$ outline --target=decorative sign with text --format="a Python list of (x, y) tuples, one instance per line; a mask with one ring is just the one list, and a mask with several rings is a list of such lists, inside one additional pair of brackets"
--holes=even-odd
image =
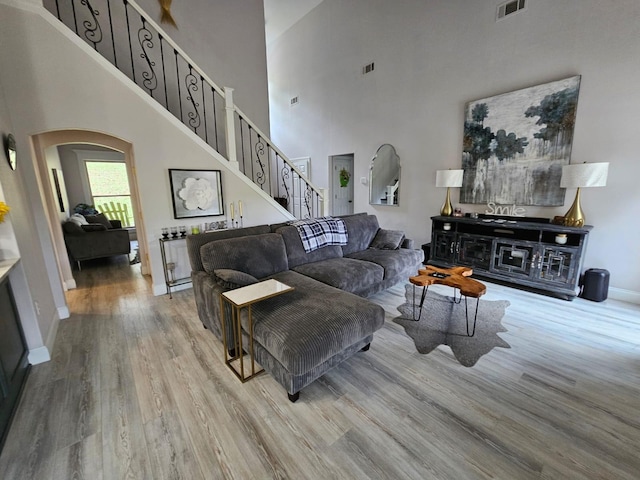
[(516, 206), (515, 204), (511, 205), (497, 205), (493, 202), (487, 202), (487, 210), (485, 210), (485, 213), (491, 215), (504, 215), (518, 217), (522, 217), (526, 216), (526, 212), (525, 208)]

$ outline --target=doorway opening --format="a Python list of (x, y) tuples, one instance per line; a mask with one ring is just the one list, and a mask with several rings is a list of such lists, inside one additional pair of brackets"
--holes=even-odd
[[(145, 227), (142, 219), (132, 145), (116, 137), (103, 133), (79, 130), (63, 130), (37, 134), (32, 137), (42, 200), (45, 208), (60, 277), (65, 290), (75, 288), (76, 285), (62, 230), (62, 222), (74, 213), (74, 208), (80, 204), (93, 205), (93, 195), (85, 161), (89, 160), (120, 163), (125, 169), (128, 182), (128, 196), (131, 204), (129, 235), (131, 241), (136, 243), (137, 253), (133, 263), (140, 263), (141, 273), (145, 275), (150, 273), (147, 246), (145, 242), (137, 243), (137, 238), (146, 238)], [(58, 183), (50, 182), (53, 169), (57, 170)]]
[(329, 175), (330, 179), (331, 211), (331, 215), (336, 216), (354, 214), (354, 206), (353, 202), (354, 196), (354, 180), (353, 176), (354, 166), (354, 153), (348, 154), (335, 155), (329, 157), (329, 164), (330, 170)]

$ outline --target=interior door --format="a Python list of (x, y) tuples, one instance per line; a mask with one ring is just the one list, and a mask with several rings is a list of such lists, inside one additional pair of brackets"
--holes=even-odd
[[(353, 214), (354, 212), (353, 200), (354, 194), (354, 187), (353, 168), (354, 158), (353, 154), (346, 154), (344, 155), (338, 155), (331, 157), (331, 214), (335, 216)], [(345, 182), (346, 176), (349, 179)]]

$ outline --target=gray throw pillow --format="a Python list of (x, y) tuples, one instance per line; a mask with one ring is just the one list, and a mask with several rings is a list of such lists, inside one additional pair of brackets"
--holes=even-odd
[(237, 270), (229, 269), (214, 269), (214, 277), (217, 284), (224, 288), (233, 289), (253, 284), (258, 282), (258, 279), (251, 275)]
[(113, 227), (112, 226), (109, 220), (104, 214), (100, 213), (101, 214), (93, 215), (86, 215), (85, 218), (90, 224), (100, 224), (104, 225), (106, 229), (110, 229)]
[(370, 248), (376, 249), (387, 250), (393, 250), (398, 249), (402, 242), (405, 236), (403, 231), (389, 230), (383, 229), (379, 229), (370, 246)]
[(82, 230), (86, 232), (106, 231), (107, 229), (105, 226), (99, 223), (90, 223), (85, 225), (81, 225)]

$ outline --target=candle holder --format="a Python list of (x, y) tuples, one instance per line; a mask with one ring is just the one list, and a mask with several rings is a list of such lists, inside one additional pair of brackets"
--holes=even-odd
[(243, 228), (243, 217), (241, 214), (240, 219), (240, 227)]
[(165, 227), (164, 226), (161, 230), (163, 239), (167, 239), (169, 236), (169, 229)]
[(185, 237), (186, 235), (186, 226), (180, 226), (179, 229), (180, 235), (181, 237)]
[(177, 227), (171, 227), (170, 229), (172, 238), (177, 238), (178, 234), (178, 232)]

